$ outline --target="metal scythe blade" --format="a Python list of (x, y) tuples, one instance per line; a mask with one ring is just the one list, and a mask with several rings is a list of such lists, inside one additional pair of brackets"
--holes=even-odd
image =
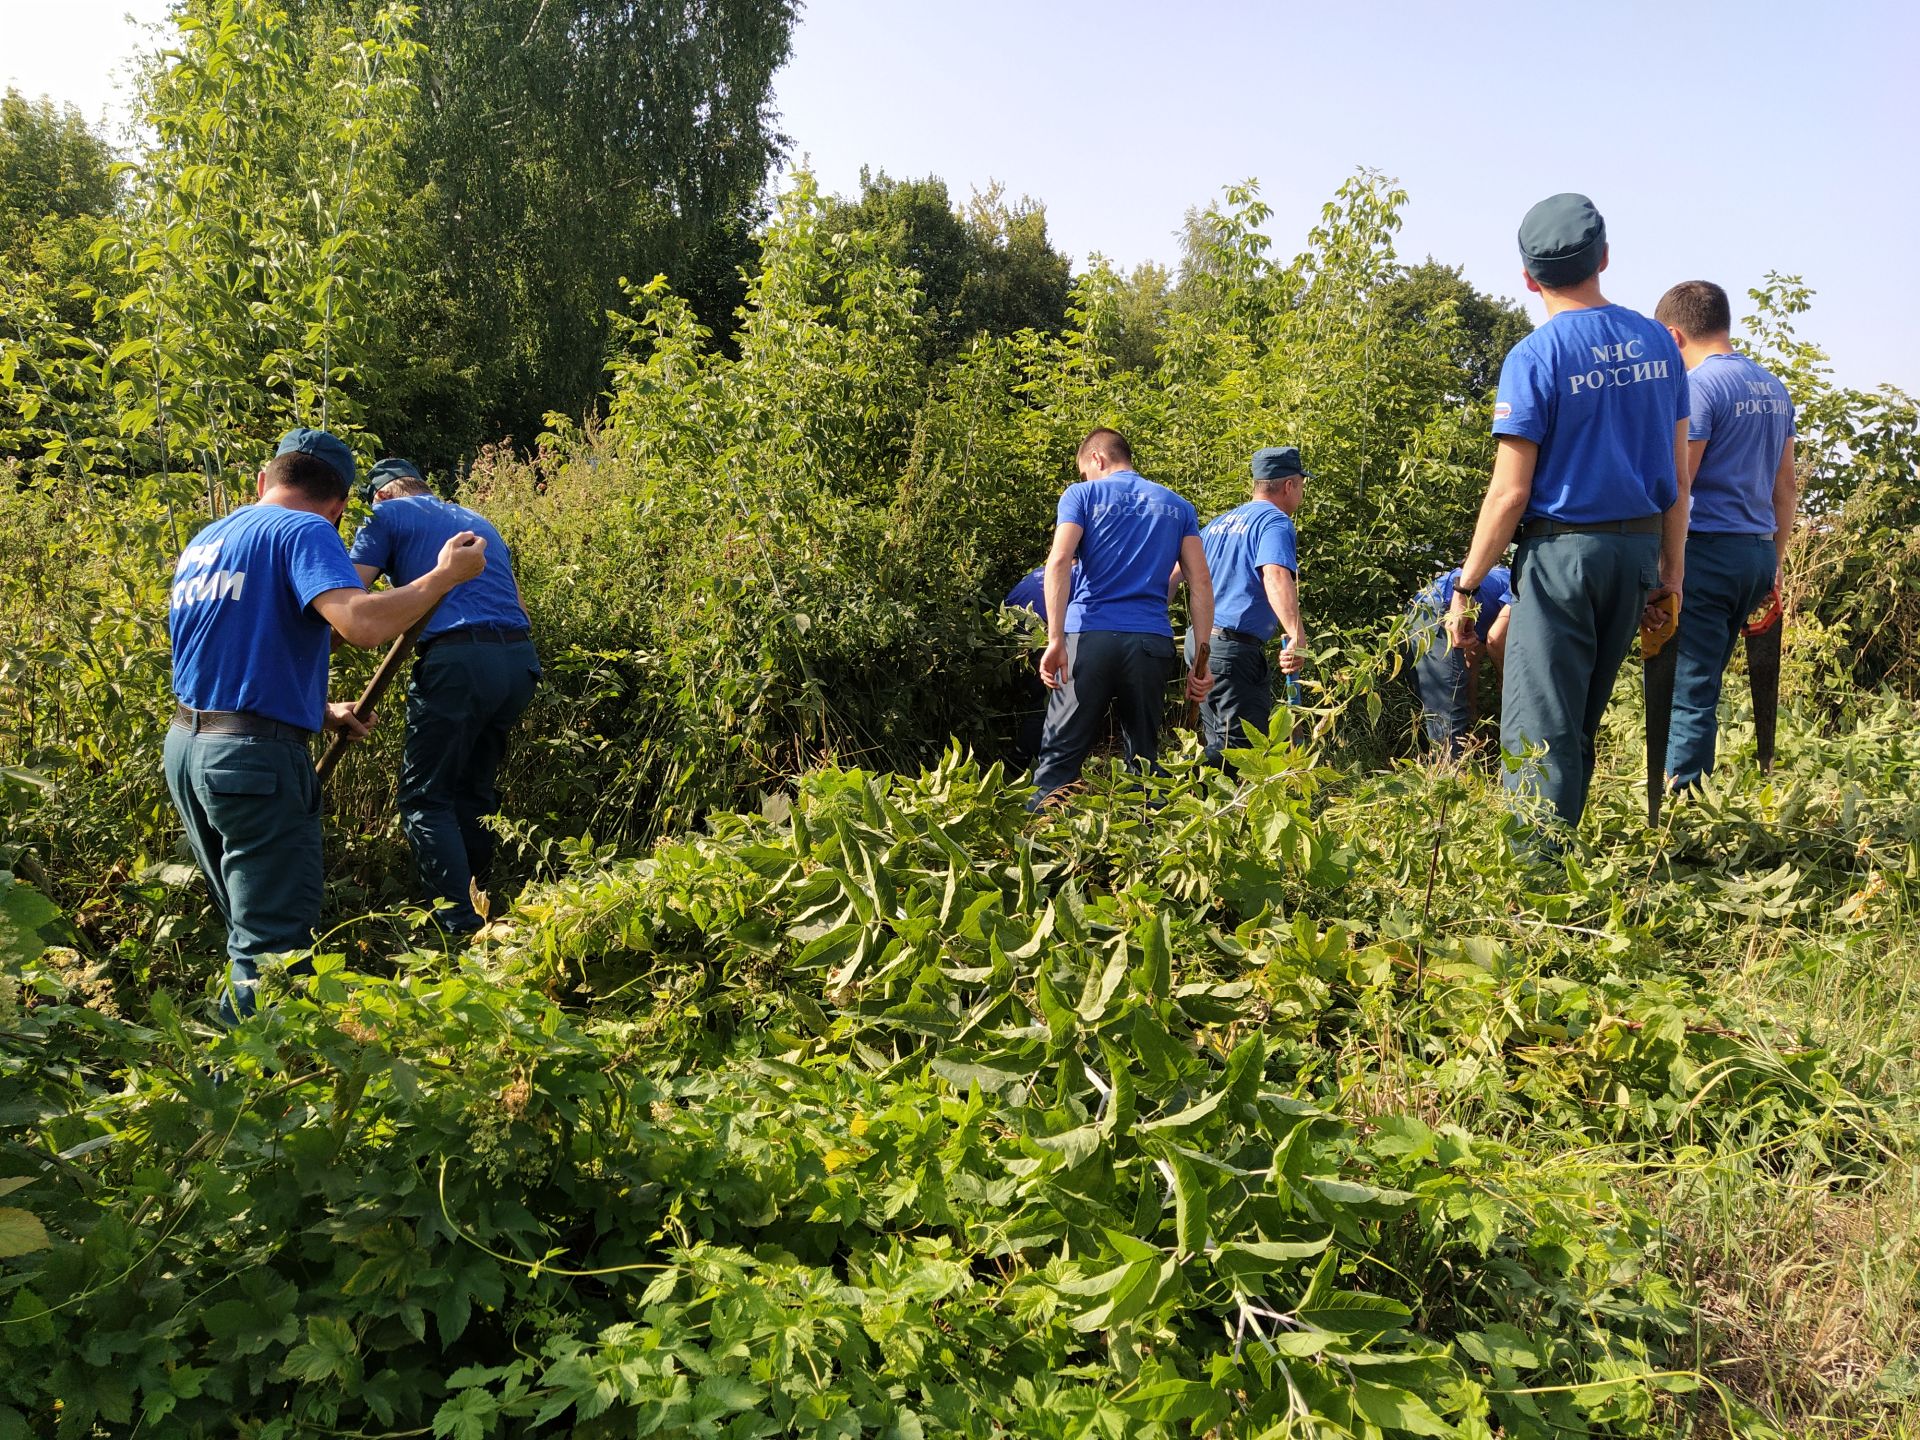
[(1666, 787), (1666, 763), (1678, 646), (1668, 645), (1678, 631), (1679, 597), (1669, 594), (1658, 603), (1665, 612), (1665, 620), (1655, 628), (1642, 623), (1641, 636), (1645, 692), (1645, 726), (1647, 769), (1647, 805), (1649, 826), (1658, 825)]
[(1780, 667), (1784, 621), (1777, 585), (1770, 594), (1766, 607), (1743, 626), (1753, 711), (1759, 768), (1763, 774), (1770, 773), (1774, 761), (1778, 711)]

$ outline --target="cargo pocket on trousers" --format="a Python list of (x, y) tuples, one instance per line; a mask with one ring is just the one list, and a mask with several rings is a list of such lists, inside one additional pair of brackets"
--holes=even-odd
[(272, 771), (245, 769), (210, 769), (202, 772), (201, 779), (211, 793), (223, 795), (264, 796), (275, 794), (278, 788), (278, 778)]

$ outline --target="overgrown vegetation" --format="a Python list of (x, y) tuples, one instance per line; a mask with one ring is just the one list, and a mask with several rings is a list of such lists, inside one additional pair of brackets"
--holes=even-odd
[[(1909, 707), (1890, 703), (1848, 741), (1789, 727), (1790, 781), (1764, 791), (1739, 774), (1681, 812), (1664, 844), (1612, 843), (1547, 876), (1514, 868), (1484, 779), (1408, 770), (1342, 777), (1281, 742), (1248, 754), (1244, 789), (1188, 765), (1148, 797), (1125, 785), (1036, 823), (1013, 786), (956, 753), (916, 779), (825, 768), (765, 815), (726, 815), (634, 862), (595, 862), (533, 892), (467, 956), (321, 954), (321, 978), (231, 1035), (206, 1029), (193, 1002), (91, 979), (70, 950), (25, 959), (0, 1046), (23, 1126), (8, 1141), (6, 1405), (65, 1434), (161, 1422), (183, 1436), (261, 1425), (258, 1433), (617, 1434), (1806, 1434), (1805, 1397), (1856, 1435), (1898, 1397), (1913, 1300), (1900, 1156), (1913, 1137), (1911, 1037), (1867, 1034), (1828, 999), (1786, 993), (1786, 973), (1853, 974), (1868, 947), (1912, 985), (1920, 835)], [(1861, 1282), (1817, 1315), (1777, 1306), (1765, 1283), (1808, 1196), (1851, 1223), (1820, 1241)], [(1624, 833), (1636, 786), (1611, 776), (1600, 803)]]
[[(447, 44), (450, 10), (232, 2), (184, 7), (177, 55), (148, 78), (155, 143), (117, 183), (78, 120), (10, 98), (0, 122), (0, 1300), (0, 1435), (1457, 1435), (1902, 1435), (1917, 1425), (1913, 1039), (1920, 1008), (1920, 782), (1914, 767), (1914, 400), (1838, 389), (1794, 326), (1810, 299), (1796, 279), (1772, 282), (1749, 340), (1798, 397), (1811, 518), (1787, 573), (1789, 706), (1775, 778), (1756, 774), (1736, 679), (1721, 775), (1650, 836), (1639, 819), (1638, 720), (1624, 679), (1586, 838), (1559, 871), (1516, 868), (1503, 801), (1487, 776), (1411, 766), (1392, 624), (1409, 594), (1459, 553), (1487, 470), (1489, 381), (1525, 316), (1392, 247), (1406, 195), (1384, 175), (1355, 174), (1289, 260), (1251, 183), (1194, 214), (1181, 270), (1065, 272), (1037, 207), (988, 194), (957, 217), (940, 182), (873, 180), (850, 202), (796, 179), (753, 233), (728, 202), (737, 155), (633, 197), (634, 245), (731, 220), (703, 252), (739, 289), (730, 319), (702, 281), (629, 285), (597, 408), (580, 411), (578, 344), (487, 352), (555, 410), (536, 446), (482, 452), (463, 489), (510, 538), (549, 674), (507, 779), (507, 826), (523, 891), (470, 952), (421, 951), (390, 803), (394, 731), (353, 758), (331, 790), (329, 918), (317, 970), (236, 1032), (207, 1024), (221, 948), (158, 777), (168, 686), (163, 580), (188, 533), (237, 502), (278, 429), (323, 418), (363, 451), (421, 396), (444, 441), (486, 409), (454, 368), (400, 364), (394, 314), (536, 331), (606, 306), (522, 270), (498, 314), (466, 311), (514, 259), (484, 246), (422, 279), (420, 217), (447, 224), (458, 175), (485, 174), (506, 214), (581, 116), (533, 117), (523, 170), (487, 172), (483, 146), (422, 158), (483, 94), (420, 116), (422, 86), (492, 65), (517, 34), (557, 66), (544, 5)], [(1042, 554), (1075, 441), (1095, 421), (1129, 430), (1148, 470), (1213, 512), (1242, 498), (1251, 448), (1293, 442), (1310, 457), (1300, 576), (1316, 643), (1303, 745), (1256, 745), (1237, 788), (1185, 761), (1144, 787), (1104, 771), (1073, 809), (1032, 820), (994, 763), (1029, 640), (992, 602)], [(743, 35), (743, 65), (778, 64), (779, 25)], [(570, 181), (589, 187), (641, 137), (618, 135)], [(726, 123), (773, 143), (751, 85)], [(614, 264), (589, 235), (580, 274)]]

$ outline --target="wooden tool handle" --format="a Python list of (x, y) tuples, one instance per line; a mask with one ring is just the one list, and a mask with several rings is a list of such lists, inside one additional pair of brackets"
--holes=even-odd
[[(353, 708), (354, 716), (364, 724), (370, 720), (378, 703), (414, 650), (424, 630), (438, 609), (438, 601), (395, 641), (381, 661)], [(335, 731), (316, 765), (316, 773), (321, 785), (325, 784), (353, 739), (345, 731)]]

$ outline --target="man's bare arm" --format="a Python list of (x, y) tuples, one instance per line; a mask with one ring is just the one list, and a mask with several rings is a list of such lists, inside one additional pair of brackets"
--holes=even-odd
[(1283, 565), (1272, 564), (1261, 567), (1261, 576), (1267, 601), (1294, 649), (1304, 649), (1305, 638), (1299, 603), (1297, 578), (1293, 570)]
[(1048, 642), (1038, 666), (1042, 681), (1049, 688), (1060, 688), (1068, 678), (1065, 633), (1066, 612), (1070, 601), (1072, 568), (1084, 531), (1082, 526), (1068, 522), (1057, 525), (1051, 549), (1045, 567), (1043, 586), (1048, 634)]
[(1681, 595), (1683, 587), (1687, 530), (1689, 521), (1692, 474), (1693, 470), (1691, 444), (1688, 438), (1689, 420), (1676, 421), (1673, 444), (1677, 487), (1676, 501), (1664, 512), (1660, 564), (1660, 583), (1651, 599), (1666, 594)]
[(1455, 643), (1462, 643), (1473, 627), (1467, 604), (1509, 544), (1531, 497), (1533, 476), (1538, 456), (1537, 443), (1514, 436), (1500, 436), (1489, 487), (1483, 501), (1459, 583), (1455, 588), (1447, 625)]
[(1186, 692), (1190, 699), (1197, 701), (1204, 699), (1214, 683), (1210, 667), (1210, 645), (1214, 616), (1214, 593), (1202, 543), (1198, 535), (1187, 535), (1181, 540), (1179, 569), (1184, 575), (1189, 591), (1189, 614), (1194, 633), (1195, 652), (1188, 676)]
[(1776, 584), (1795, 523), (1799, 490), (1796, 471), (1794, 437), (1788, 436), (1774, 480), (1773, 501), (1776, 530), (1774, 538), (1776, 553)]

